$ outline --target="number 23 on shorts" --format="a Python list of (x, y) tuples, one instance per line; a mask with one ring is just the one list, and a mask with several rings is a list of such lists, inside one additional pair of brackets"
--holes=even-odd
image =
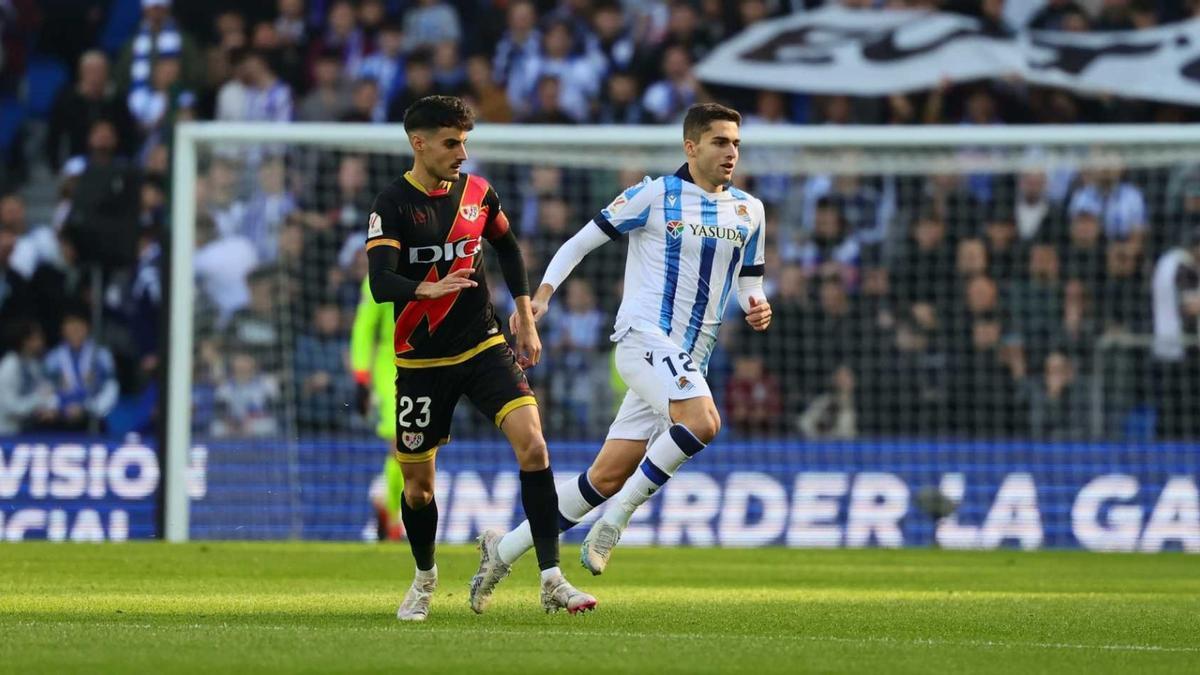
[[(398, 426), (408, 428), (414, 427), (425, 428), (430, 424), (432, 398), (424, 395), (415, 399), (407, 396), (401, 396), (398, 400), (398, 409), (397, 420)], [(414, 411), (418, 412), (410, 425), (409, 417)]]

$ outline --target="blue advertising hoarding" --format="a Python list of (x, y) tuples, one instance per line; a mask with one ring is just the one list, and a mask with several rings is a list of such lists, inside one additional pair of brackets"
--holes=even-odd
[[(1200, 552), (1200, 446), (1181, 444), (1066, 444), (963, 442), (729, 442), (718, 442), (691, 461), (636, 517), (623, 538), (624, 545), (760, 546), (941, 546), (949, 548), (1077, 548), (1104, 550)], [(197, 443), (190, 455), (191, 536), (196, 539), (275, 539), (354, 540), (374, 537), (369, 493), (384, 461), (378, 441), (310, 441), (293, 443), (223, 440)], [(45, 538), (60, 540), (148, 538), (157, 536), (157, 513), (161, 474), (154, 448), (142, 442), (104, 443), (30, 439), (0, 441), (0, 529), (4, 539)], [(520, 521), (519, 483), (511, 450), (504, 443), (463, 441), (448, 445), (438, 457), (439, 541), (468, 543), (485, 527), (505, 529)], [(598, 445), (588, 443), (554, 443), (551, 448), (556, 472), (561, 479), (587, 466)], [(937, 521), (925, 509), (931, 495), (958, 506), (954, 513)], [(581, 540), (585, 526), (568, 533), (568, 541)]]
[(0, 541), (39, 539), (55, 541), (96, 541), (156, 538), (159, 534), (158, 514), (161, 479), (160, 464), (154, 448), (133, 437), (119, 442), (75, 436), (33, 436), (17, 438), (0, 438)]

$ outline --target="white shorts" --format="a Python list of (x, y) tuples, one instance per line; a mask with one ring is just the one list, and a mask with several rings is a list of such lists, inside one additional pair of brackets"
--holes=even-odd
[(616, 349), (616, 368), (629, 389), (607, 435), (607, 439), (636, 440), (650, 440), (671, 426), (669, 407), (671, 401), (712, 396), (709, 386), (689, 354), (662, 334), (631, 330), (618, 341)]

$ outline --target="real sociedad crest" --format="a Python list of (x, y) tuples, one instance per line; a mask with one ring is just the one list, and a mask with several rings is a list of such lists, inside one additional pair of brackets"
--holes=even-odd
[(480, 206), (476, 204), (471, 205), (465, 205), (460, 208), (460, 213), (461, 217), (468, 221), (474, 221), (480, 216)]
[(735, 212), (738, 217), (747, 222), (750, 222), (751, 218), (749, 213), (748, 208), (745, 204), (738, 204), (735, 208)]
[(666, 223), (666, 227), (668, 234), (672, 237), (677, 238), (681, 236), (684, 228), (684, 222), (677, 220), (671, 220)]
[(406, 432), (402, 432), (402, 443), (411, 450), (416, 450), (423, 442), (423, 433), (419, 432)]

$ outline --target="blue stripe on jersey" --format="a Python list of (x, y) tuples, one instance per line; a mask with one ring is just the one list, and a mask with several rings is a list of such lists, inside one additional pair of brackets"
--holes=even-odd
[(643, 211), (636, 216), (625, 220), (619, 220), (616, 226), (618, 232), (623, 234), (639, 228), (646, 225), (652, 208), (648, 205)]
[[(717, 244), (715, 239), (705, 238), (702, 245), (700, 269), (697, 284), (697, 290), (683, 344), (685, 351), (691, 352), (694, 347), (708, 307), (710, 296), (710, 284)], [(702, 203), (701, 210), (702, 224), (706, 226), (714, 226), (718, 224), (717, 211), (717, 203), (701, 196)]]
[[(679, 262), (683, 241), (682, 232), (677, 236), (671, 236), (669, 229), (664, 234), (666, 241), (666, 254), (663, 297), (660, 312), (660, 327), (667, 336), (671, 335), (674, 305), (679, 273)], [(665, 187), (663, 206), (665, 223), (682, 220), (682, 180), (675, 176), (667, 176), (663, 178)]]
[(755, 264), (758, 256), (759, 239), (762, 228), (761, 226), (756, 228), (754, 233), (750, 238), (745, 248), (745, 262), (751, 265)]
[(745, 192), (736, 187), (730, 186), (729, 189), (731, 195), (736, 199), (743, 200), (749, 200), (749, 195)]
[(642, 180), (644, 181), (629, 187), (625, 190), (624, 195), (628, 201), (631, 199), (647, 186), (652, 181), (646, 180)]
[(718, 320), (724, 317), (735, 271), (740, 260), (741, 249), (735, 248), (731, 257), (725, 278), (721, 296), (717, 310)]

